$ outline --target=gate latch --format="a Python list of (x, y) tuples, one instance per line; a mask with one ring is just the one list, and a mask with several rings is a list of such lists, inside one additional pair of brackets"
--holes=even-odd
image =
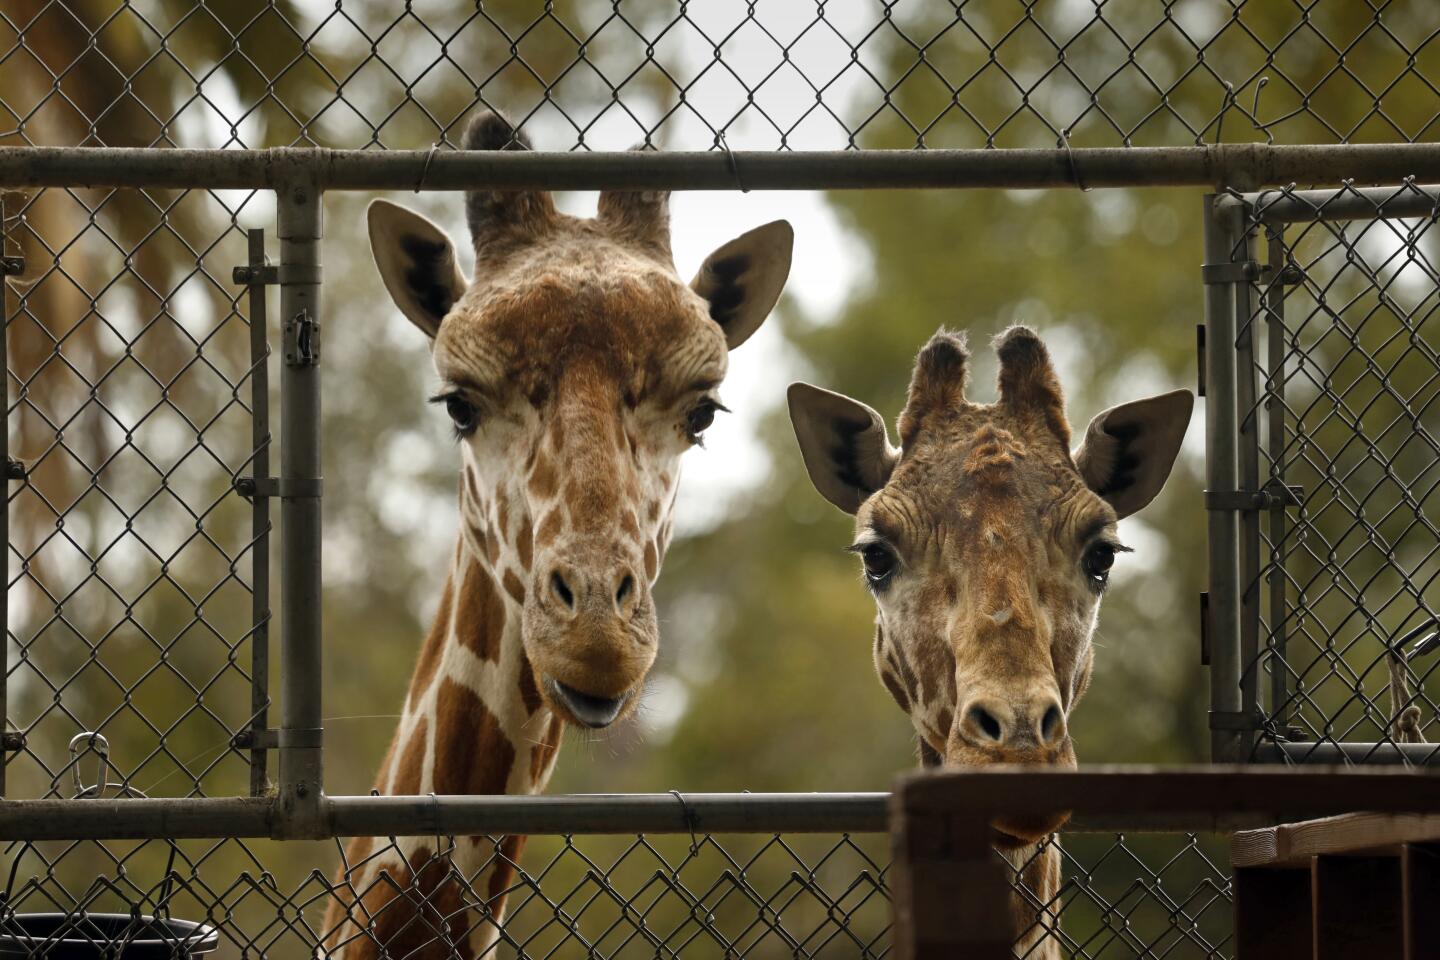
[(285, 322), (284, 330), (284, 359), (287, 365), (294, 367), (309, 367), (318, 365), (320, 353), (320, 324), (307, 310), (303, 310)]
[(1289, 485), (1273, 481), (1257, 491), (1204, 491), (1206, 509), (1213, 510), (1248, 512), (1268, 510), (1280, 507), (1301, 507), (1304, 494), (1303, 486)]

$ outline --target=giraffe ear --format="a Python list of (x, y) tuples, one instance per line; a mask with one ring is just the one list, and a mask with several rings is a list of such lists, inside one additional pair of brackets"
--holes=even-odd
[(750, 337), (766, 318), (776, 303), (787, 279), (791, 264), (794, 234), (789, 222), (779, 220), (756, 228), (727, 243), (709, 255), (691, 283), (692, 289), (708, 302), (710, 315), (724, 330), (728, 347), (733, 350)]
[(884, 421), (876, 411), (864, 404), (839, 394), (798, 381), (790, 386), (787, 393), (790, 416), (807, 470), (816, 489), (830, 502), (851, 515), (856, 513), (862, 503), (887, 483), (898, 459), (898, 452), (890, 445)]
[(1133, 514), (1149, 503), (1162, 489), (1177, 456), (1192, 413), (1194, 399), (1190, 391), (1184, 389), (1113, 407), (1098, 414), (1089, 425), (1081, 445), (1074, 455), (1075, 462), (1088, 487), (1112, 505), (1120, 518)]
[(433, 340), (445, 316), (466, 289), (467, 283), (457, 264), (453, 243), (438, 226), (421, 215), (388, 201), (376, 199), (368, 206), (367, 219), (372, 252), (386, 288), (402, 313)]

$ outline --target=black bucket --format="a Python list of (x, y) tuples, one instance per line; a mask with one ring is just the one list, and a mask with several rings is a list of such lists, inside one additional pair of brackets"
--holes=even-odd
[(0, 919), (0, 958), (44, 957), (48, 960), (181, 960), (214, 951), (218, 944), (218, 931), (210, 926), (188, 921), (126, 914), (86, 914), (38, 913), (14, 915)]

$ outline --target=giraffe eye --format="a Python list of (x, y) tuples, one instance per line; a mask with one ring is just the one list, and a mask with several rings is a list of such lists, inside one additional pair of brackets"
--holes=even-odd
[(892, 577), (898, 564), (898, 559), (893, 551), (883, 544), (872, 543), (864, 546), (860, 550), (865, 578), (870, 585), (877, 589), (883, 588)]
[(687, 436), (691, 443), (701, 444), (701, 434), (712, 425), (717, 411), (729, 412), (727, 408), (712, 398), (701, 398), (703, 399), (686, 415), (685, 428)]
[(1115, 545), (1105, 542), (1098, 542), (1093, 544), (1086, 550), (1082, 563), (1083, 570), (1093, 589), (1101, 592), (1108, 583), (1109, 573), (1114, 562), (1116, 550)]
[(432, 402), (444, 404), (446, 411), (453, 423), (458, 436), (463, 437), (467, 436), (474, 432), (479, 422), (479, 412), (474, 404), (458, 393), (448, 393), (431, 398)]

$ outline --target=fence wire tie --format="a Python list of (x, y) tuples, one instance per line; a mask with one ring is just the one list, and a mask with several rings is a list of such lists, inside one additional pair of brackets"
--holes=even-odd
[(415, 194), (419, 194), (423, 187), (433, 160), (433, 158), (441, 146), (441, 140), (436, 140), (432, 144), (427, 152), (423, 163), (422, 168), (413, 191)]
[(1067, 154), (1069, 170), (1072, 181), (1077, 188), (1083, 192), (1089, 192), (1091, 188), (1085, 184), (1081, 176), (1079, 167), (1068, 138), (1068, 130), (1061, 128), (1060, 133), (1060, 140)]
[(697, 833), (697, 822), (694, 814), (678, 788), (667, 791), (675, 797), (681, 806), (683, 819), (689, 831), (691, 839), (690, 852), (692, 857), (698, 856), (699, 848)]
[(737, 188), (743, 193), (748, 193), (749, 189), (742, 182), (738, 168), (738, 163), (729, 145), (723, 130), (717, 132), (717, 141), (725, 153), (729, 170)]
[(1235, 102), (1235, 87), (1230, 81), (1222, 80), (1225, 91), (1221, 107), (1216, 119), (1216, 131), (1214, 144), (1218, 145), (1222, 142), (1223, 124), (1224, 118), (1229, 109)]

